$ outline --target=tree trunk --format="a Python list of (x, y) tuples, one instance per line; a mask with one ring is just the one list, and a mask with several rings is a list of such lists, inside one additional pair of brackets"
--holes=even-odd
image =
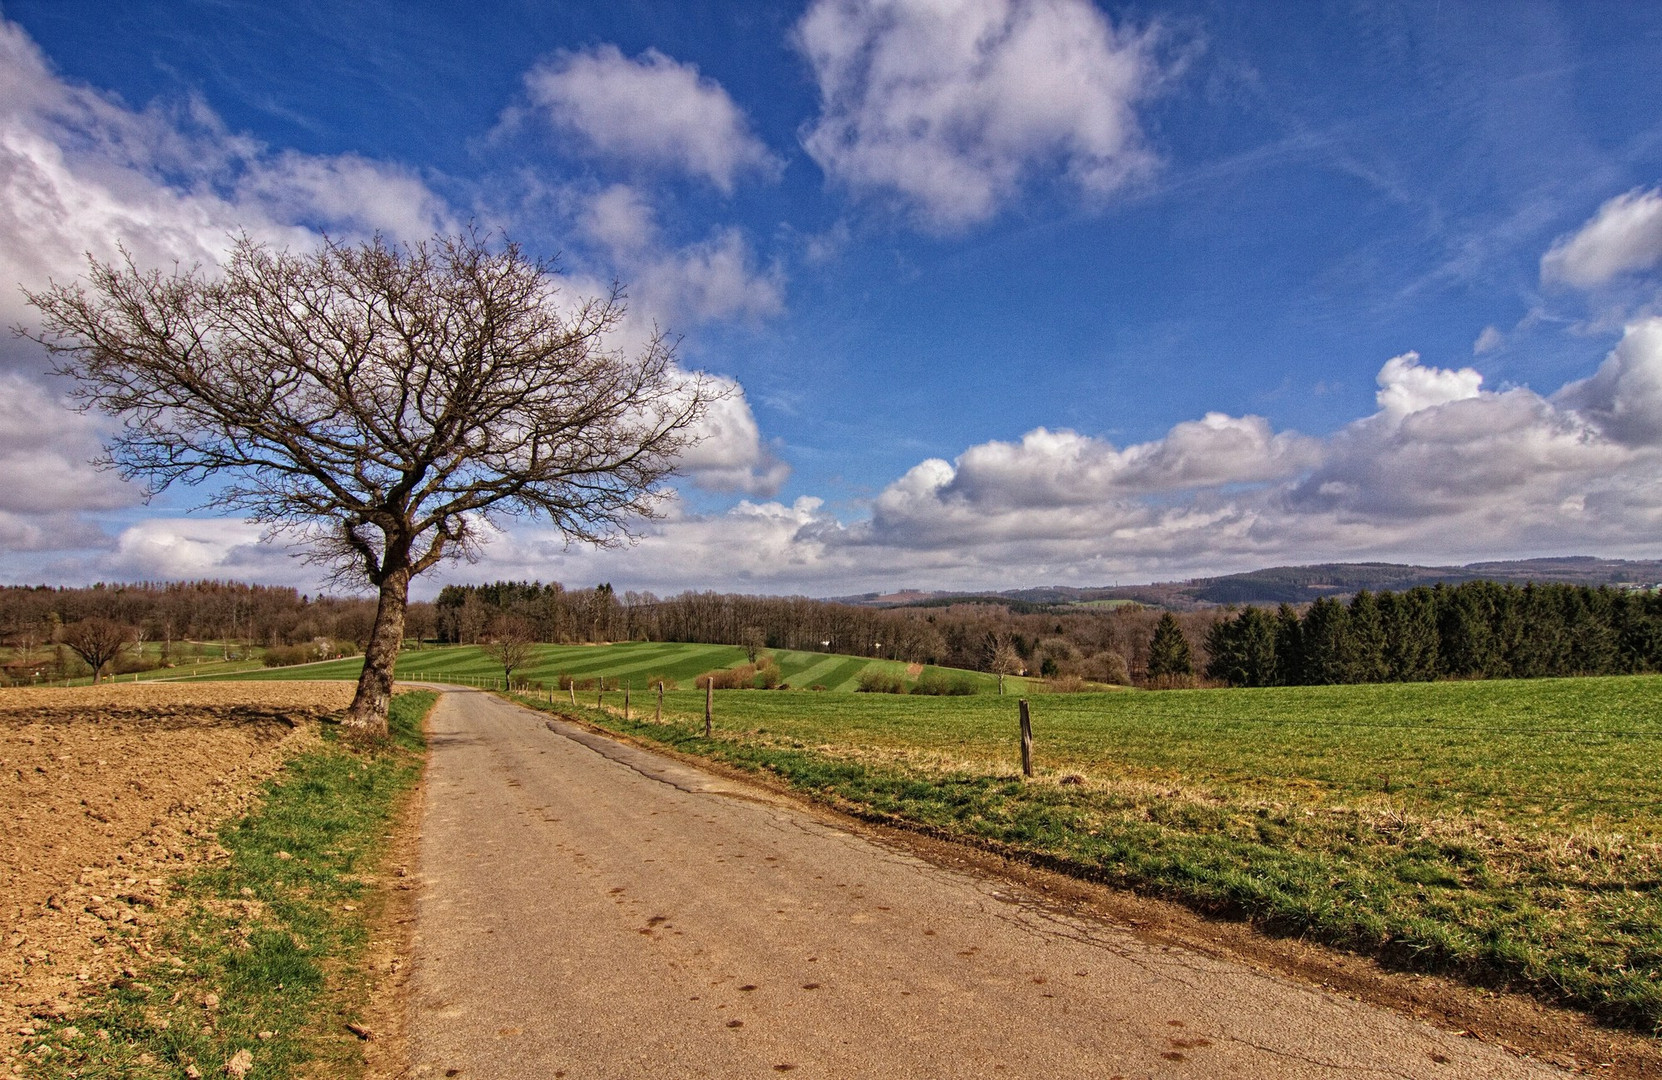
[(410, 576), (409, 569), (402, 568), (387, 572), (380, 585), (378, 608), (370, 637), (366, 645), (364, 665), (353, 701), (343, 724), (355, 734), (368, 737), (384, 737), (388, 731), (388, 716), (396, 661), (402, 642)]

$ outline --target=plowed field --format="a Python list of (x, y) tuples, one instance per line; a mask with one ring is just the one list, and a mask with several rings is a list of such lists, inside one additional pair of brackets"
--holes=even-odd
[(72, 1013), (81, 988), (103, 986), (152, 954), (147, 932), (166, 900), (168, 879), (192, 863), (221, 855), (213, 839), (218, 823), (244, 806), (258, 785), (317, 732), (316, 720), (347, 705), (353, 686), (342, 683), (234, 684), (113, 684), (89, 689), (0, 689), (0, 935), (0, 1060), (10, 1064), (19, 1034), (37, 1017)]

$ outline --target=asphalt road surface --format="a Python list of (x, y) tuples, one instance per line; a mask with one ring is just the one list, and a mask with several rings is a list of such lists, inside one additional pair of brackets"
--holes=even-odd
[(1558, 1070), (1284, 978), (1140, 939), (1131, 929), (1061, 911), (1010, 883), (933, 865), (761, 791), (545, 718), (479, 692), (450, 692), (436, 706), (421, 842), (410, 1031), (414, 1076), (469, 1078), (741, 1078), (788, 1074), (805, 1078), (1422, 1077), (1476, 1078), (1564, 1076)]

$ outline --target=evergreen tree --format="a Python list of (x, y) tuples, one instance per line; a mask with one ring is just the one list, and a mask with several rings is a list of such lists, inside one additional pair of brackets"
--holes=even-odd
[(1348, 679), (1348, 610), (1333, 598), (1321, 597), (1313, 603), (1302, 621), (1303, 665), (1304, 683), (1316, 685), (1342, 683)]
[(1346, 681), (1356, 683), (1374, 683), (1387, 681), (1389, 673), (1384, 622), (1378, 599), (1364, 588), (1353, 597), (1348, 610), (1348, 633), (1346, 641)]
[(1260, 687), (1275, 685), (1277, 661), (1274, 623), (1264, 612), (1255, 607), (1247, 607), (1237, 619), (1248, 686)]
[(1208, 629), (1205, 641), (1208, 658), (1204, 673), (1211, 679), (1225, 682), (1232, 686), (1243, 686), (1248, 685), (1241, 639), (1239, 619), (1221, 618)]
[(1298, 614), (1287, 602), (1280, 605), (1274, 620), (1275, 685), (1301, 685), (1304, 681), (1304, 659), (1302, 629)]
[(1439, 585), (1435, 590), (1438, 610), (1437, 617), (1439, 636), (1439, 666), (1441, 674), (1459, 677), (1484, 677), (1498, 666), (1494, 649), (1492, 611), (1485, 582), (1468, 582), (1451, 589)]
[(1530, 583), (1520, 590), (1516, 602), (1517, 620), (1522, 629), (1508, 651), (1507, 668), (1514, 678), (1537, 678), (1566, 673), (1568, 653), (1564, 638), (1564, 618), (1558, 590), (1550, 586), (1544, 587)]
[(1571, 587), (1568, 591), (1572, 609), (1566, 620), (1570, 644), (1572, 674), (1585, 675), (1613, 674), (1618, 671), (1617, 637), (1614, 629), (1612, 592), (1607, 588)]
[(1213, 625), (1207, 636), (1208, 662), (1205, 669), (1208, 677), (1227, 682), (1233, 686), (1256, 687), (1274, 685), (1276, 676), (1276, 656), (1275, 623), (1258, 608), (1248, 606), (1233, 619), (1221, 620)]
[(1620, 668), (1624, 672), (1637, 673), (1657, 670), (1658, 658), (1662, 658), (1662, 623), (1659, 623), (1655, 609), (1657, 597), (1624, 590), (1617, 594), (1613, 614)]
[(1380, 594), (1381, 620), (1384, 628), (1388, 677), (1395, 681), (1431, 681), (1437, 676), (1438, 637), (1433, 594), (1430, 589), (1420, 586), (1401, 594)]
[(1191, 675), (1193, 671), (1192, 650), (1175, 617), (1168, 611), (1162, 615), (1150, 640), (1148, 648), (1148, 675), (1151, 681)]

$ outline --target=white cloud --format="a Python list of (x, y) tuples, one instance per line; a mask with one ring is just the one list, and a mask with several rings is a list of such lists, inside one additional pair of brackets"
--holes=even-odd
[(21, 515), (59, 515), (81, 509), (110, 509), (136, 504), (142, 494), (110, 472), (93, 467), (91, 461), (100, 454), (102, 427), (96, 418), (69, 411), (65, 403), (38, 383), (13, 373), (0, 373), (0, 478), (0, 511)]
[(0, 290), (0, 314), (8, 322), (28, 322), (30, 313), (18, 297), (17, 282), (39, 289), (50, 278), (67, 279), (83, 272), (85, 252), (108, 261), (123, 244), (141, 265), (215, 264), (231, 233), (240, 229), (276, 243), (302, 247), (314, 243), (318, 226), (349, 234), (382, 230), (397, 238), (421, 238), (452, 224), (444, 202), (407, 170), (356, 156), (324, 157), (272, 152), (257, 141), (227, 132), (219, 118), (199, 102), (134, 110), (110, 95), (61, 79), (21, 28), (0, 18), (0, 264), (8, 279)]
[[(356, 156), (323, 157), (273, 151), (254, 140), (228, 132), (215, 114), (199, 101), (134, 109), (113, 96), (61, 79), (21, 27), (0, 18), (0, 275), (0, 323), (34, 325), (37, 313), (23, 302), (18, 285), (35, 290), (84, 274), (86, 253), (109, 262), (124, 247), (140, 266), (215, 265), (236, 230), (288, 247), (310, 247), (322, 226), (346, 236), (380, 230), (395, 238), (419, 238), (454, 225), (446, 204), (409, 171)], [(118, 571), (145, 577), (184, 563), (121, 557), (127, 561), (47, 563), (45, 553), (105, 550), (113, 541), (88, 514), (134, 506), (141, 492), (87, 463), (98, 454), (103, 421), (72, 412), (35, 378), (47, 364), (39, 346), (6, 336), (0, 345), (0, 535), (10, 574), (34, 571), (96, 576)], [(146, 526), (123, 536), (128, 547), (160, 526)], [(44, 553), (24, 564), (16, 559), (21, 552)]]
[(869, 516), (843, 520), (819, 505), (745, 504), (729, 514), (677, 516), (628, 553), (565, 553), (559, 565), (579, 579), (651, 582), (650, 588), (708, 587), (837, 595), (908, 584), (966, 589), (1177, 578), (1280, 563), (1348, 559), (1451, 561), (1583, 551), (1648, 557), (1662, 528), (1662, 319), (1634, 325), (1596, 373), (1548, 398), (1526, 388), (1486, 391), (1478, 372), (1427, 367), (1412, 353), (1390, 359), (1379, 370), (1379, 410), (1321, 439), (1274, 431), (1263, 418), (1214, 415), (1176, 425), (1161, 439), (1124, 448), (1076, 432), (1036, 429), (1016, 442), (993, 441), (968, 448), (953, 461), (928, 458), (905, 472), (873, 499)]
[(1058, 170), (1090, 198), (1101, 198), (1148, 172), (1154, 163), (1133, 108), (1161, 77), (1152, 54), (1152, 34), (1118, 29), (1088, 0), (815, 0), (797, 26), (797, 42), (814, 71), (821, 97), (821, 116), (805, 131), (804, 146), (830, 177), (856, 192), (889, 197), (933, 228), (949, 232), (989, 219), (1019, 195), (1029, 177)]
[[(1653, 554), (1662, 511), (1662, 319), (1634, 325), (1594, 375), (1547, 397), (1526, 388), (1485, 391), (1475, 371), (1430, 368), (1406, 353), (1381, 365), (1379, 410), (1319, 439), (1273, 429), (1264, 418), (1212, 414), (1176, 425), (1159, 439), (1122, 448), (1081, 433), (1037, 428), (1019, 440), (970, 446), (953, 461), (928, 458), (895, 479), (862, 513), (835, 514), (818, 499), (742, 501), (728, 511), (700, 514), (672, 496), (638, 545), (602, 551), (568, 547), (552, 530), (516, 525), (485, 547), (479, 565), (445, 572), (466, 578), (529, 577), (669, 592), (698, 588), (839, 595), (904, 583), (930, 587), (989, 588), (1178, 578), (1290, 562), (1372, 559), (1436, 562), (1575, 552), (1637, 556)], [(305, 583), (305, 569), (255, 542), (258, 530), (232, 521), (149, 521), (124, 532), (115, 551), (88, 561), (88, 576), (241, 576)], [(712, 439), (689, 463), (694, 482), (764, 496), (776, 483), (749, 409), (737, 395), (711, 415)], [(0, 542), (13, 524), (0, 510)]]
[(1473, 355), (1482, 355), (1504, 346), (1506, 340), (1505, 336), (1499, 329), (1492, 325), (1486, 325), (1472, 345)]
[(1557, 282), (1584, 289), (1596, 288), (1626, 274), (1649, 269), (1662, 263), (1662, 187), (1648, 190), (1635, 189), (1606, 202), (1580, 230), (1555, 242), (1540, 262), (1542, 281)]
[(279, 545), (261, 544), (262, 527), (236, 519), (204, 518), (152, 518), (129, 527), (120, 533), (113, 552), (99, 560), (99, 568), (112, 575), (132, 580), (228, 578), (292, 582), (313, 578)]
[(628, 185), (613, 185), (586, 199), (578, 217), (578, 226), (605, 249), (610, 264), (629, 282), (631, 296), (656, 318), (672, 324), (733, 319), (759, 319), (777, 315), (784, 309), (783, 273), (777, 266), (762, 269), (745, 234), (740, 228), (718, 228), (701, 241), (679, 247), (670, 246), (662, 236), (652, 207), (638, 190)]
[(606, 44), (583, 52), (562, 52), (536, 65), (524, 78), (530, 98), (556, 127), (576, 133), (602, 155), (628, 162), (675, 168), (707, 180), (724, 192), (730, 192), (741, 174), (777, 175), (782, 163), (752, 134), (746, 117), (719, 83), (700, 75), (696, 64), (680, 63), (652, 48), (635, 59), (625, 58), (615, 45)]
[(1608, 437), (1627, 446), (1662, 446), (1662, 318), (1650, 318), (1628, 327), (1622, 339), (1592, 377), (1565, 386), (1556, 398), (1592, 421)]
[(1385, 416), (1397, 419), (1428, 408), (1478, 396), (1482, 382), (1482, 375), (1470, 367), (1454, 371), (1420, 366), (1418, 352), (1409, 352), (1388, 360), (1377, 375), (1376, 403)]
[(394, 238), (420, 240), (436, 233), (454, 233), (459, 226), (446, 203), (411, 171), (393, 164), (375, 162), (352, 153), (324, 158), (289, 151), (253, 162), (235, 184), (235, 197), (242, 208), (255, 207), (272, 219), (369, 234), (377, 231)]
[(760, 430), (742, 387), (736, 381), (719, 377), (708, 377), (711, 390), (720, 395), (714, 399), (694, 433), (698, 440), (681, 458), (681, 472), (697, 486), (714, 492), (738, 492), (766, 497), (776, 494), (791, 474), (790, 466), (778, 458), (762, 440)]

